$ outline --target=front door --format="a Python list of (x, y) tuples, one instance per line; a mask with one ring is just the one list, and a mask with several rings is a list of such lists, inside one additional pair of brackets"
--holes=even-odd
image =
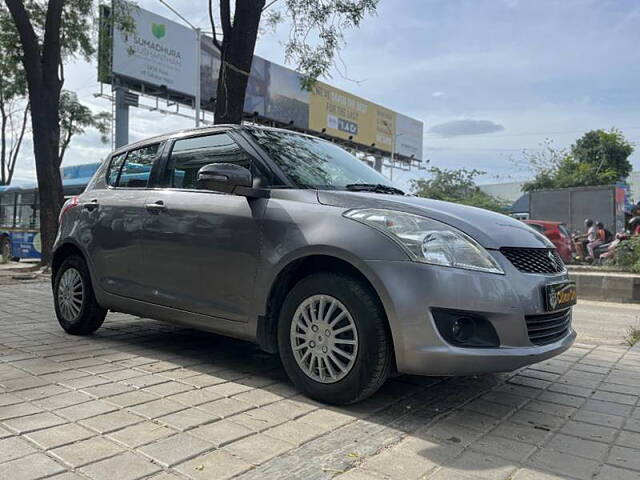
[(145, 218), (142, 237), (144, 284), (145, 299), (153, 303), (234, 321), (247, 322), (252, 309), (253, 293), (259, 254), (260, 224), (266, 200), (250, 198), (197, 189), (196, 180), (198, 170), (204, 165), (219, 162), (239, 164), (248, 168), (254, 168), (252, 158), (225, 132), (177, 140), (173, 145), (167, 164), (165, 188), (153, 190), (147, 200), (148, 209)]

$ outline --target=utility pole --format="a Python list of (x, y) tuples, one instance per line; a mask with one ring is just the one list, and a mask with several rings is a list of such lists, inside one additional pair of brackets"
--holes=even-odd
[(196, 80), (195, 91), (195, 126), (196, 128), (200, 126), (201, 107), (201, 82), (200, 78), (201, 72), (201, 29), (196, 27), (195, 29), (196, 35), (196, 75), (195, 82)]

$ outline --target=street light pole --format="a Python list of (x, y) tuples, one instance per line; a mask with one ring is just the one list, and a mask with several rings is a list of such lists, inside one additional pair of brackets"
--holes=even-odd
[(200, 126), (201, 107), (201, 82), (200, 78), (201, 74), (201, 35), (202, 33), (200, 28), (195, 28), (196, 36), (196, 75), (195, 82), (196, 80), (195, 91), (195, 126), (196, 128)]
[(394, 180), (393, 179), (394, 159), (395, 155), (395, 152), (396, 134), (392, 135), (392, 149), (391, 153), (390, 172), (390, 181)]

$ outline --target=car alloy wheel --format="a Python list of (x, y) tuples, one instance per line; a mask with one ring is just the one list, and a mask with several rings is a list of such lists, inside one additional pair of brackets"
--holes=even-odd
[(68, 268), (63, 274), (59, 282), (57, 295), (60, 312), (64, 319), (69, 322), (74, 322), (78, 317), (81, 311), (84, 299), (84, 285), (80, 272), (74, 268)]
[(334, 297), (324, 294), (318, 294), (305, 299), (298, 307), (295, 312), (290, 331), (290, 341), (294, 357), (301, 370), (310, 378), (321, 383), (334, 383), (339, 381), (351, 371), (355, 363), (358, 351), (358, 334), (354, 320), (345, 305)]

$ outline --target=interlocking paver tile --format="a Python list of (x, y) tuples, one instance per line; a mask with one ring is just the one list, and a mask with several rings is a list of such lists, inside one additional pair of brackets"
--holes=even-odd
[(501, 424), (491, 431), (491, 434), (497, 435), (519, 441), (536, 445), (541, 443), (546, 438), (551, 435), (551, 431), (545, 428), (537, 428), (529, 424), (522, 425), (507, 421)]
[(108, 413), (116, 410), (115, 407), (101, 400), (93, 400), (91, 401), (56, 410), (55, 413), (69, 419), (69, 420), (76, 421), (87, 418)]
[(185, 433), (181, 433), (139, 448), (138, 450), (163, 466), (171, 466), (197, 456), (202, 453), (214, 449), (214, 444)]
[(293, 420), (264, 431), (264, 434), (278, 439), (286, 441), (295, 445), (299, 445), (307, 442), (325, 433), (324, 429), (318, 429), (316, 426), (300, 422), (299, 420)]
[(369, 458), (362, 463), (361, 468), (367, 471), (372, 471), (389, 479), (398, 480), (411, 480), (424, 478), (426, 474), (439, 466), (428, 458), (410, 453), (405, 453), (401, 451), (395, 451), (387, 450), (379, 454)]
[(625, 418), (623, 417), (585, 410), (579, 410), (573, 415), (572, 419), (578, 421), (616, 428), (620, 428), (625, 422)]
[(112, 442), (99, 437), (96, 437), (81, 441), (51, 450), (50, 453), (72, 467), (76, 468), (99, 460), (113, 456), (123, 451), (123, 448)]
[(88, 465), (80, 469), (82, 473), (95, 480), (136, 480), (148, 476), (161, 470), (159, 466), (154, 464), (149, 459), (129, 452), (124, 453), (124, 454)]
[(185, 410), (188, 406), (169, 399), (157, 399), (145, 403), (129, 407), (130, 410), (146, 418), (151, 419), (162, 417), (177, 412), (181, 410)]
[(491, 455), (500, 457), (517, 462), (521, 461), (535, 451), (535, 447), (529, 444), (506, 438), (495, 435), (486, 435), (475, 442), (471, 445), (471, 449)]
[(44, 454), (40, 453), (36, 453), (31, 455), (0, 464), (0, 478), (5, 479), (26, 480), (37, 479), (63, 472), (65, 469), (59, 464)]
[(223, 480), (228, 479), (251, 468), (251, 464), (232, 455), (222, 450), (217, 450), (176, 466), (176, 470), (191, 479), (198, 480), (212, 480), (210, 479)]
[(562, 476), (567, 476), (587, 480), (591, 479), (600, 465), (598, 461), (582, 458), (545, 448), (535, 454), (528, 462), (531, 466), (538, 467), (551, 473)]
[(30, 403), (24, 402), (3, 406), (0, 409), (0, 421), (5, 421), (9, 419), (14, 418), (36, 414), (43, 412), (42, 409)]
[(617, 433), (617, 429), (570, 420), (561, 428), (560, 432), (565, 434), (590, 440), (609, 443), (613, 442)]
[(597, 480), (638, 480), (639, 477), (640, 479), (640, 475), (637, 471), (633, 471), (607, 465), (604, 465), (602, 469), (595, 478)]
[[(170, 395), (167, 399), (181, 403), (187, 406), (196, 406), (223, 398), (222, 395), (203, 389), (191, 389), (183, 392)], [(182, 385), (176, 382), (172, 382), (178, 385)]]
[(592, 459), (598, 459), (602, 458), (609, 448), (607, 444), (561, 434), (556, 434), (545, 446), (545, 448), (549, 448), (554, 450), (560, 452)]
[(197, 408), (202, 410), (208, 414), (213, 418), (225, 418), (254, 408), (251, 405), (236, 399), (222, 398), (198, 406)]
[(517, 470), (517, 466), (506, 460), (493, 456), (477, 452), (467, 451), (461, 455), (458, 459), (454, 460), (447, 468), (464, 474), (468, 474), (485, 479), (496, 480), (505, 480), (511, 477), (513, 473)]
[(66, 422), (66, 420), (49, 412), (44, 412), (31, 415), (19, 417), (7, 420), (2, 423), (11, 430), (20, 434), (32, 431), (46, 428), (62, 424)]
[(72, 423), (66, 424), (29, 433), (25, 436), (45, 450), (50, 449), (92, 437), (95, 433), (79, 425)]
[(189, 431), (190, 434), (212, 443), (218, 447), (222, 446), (244, 437), (254, 434), (253, 430), (229, 420), (221, 420), (216, 422), (204, 425), (196, 428)]
[(137, 424), (109, 434), (108, 437), (130, 448), (135, 448), (178, 433), (177, 431), (166, 426), (151, 422), (147, 421)]
[(78, 422), (90, 429), (102, 434), (114, 431), (144, 421), (145, 419), (139, 416), (122, 410), (117, 411), (81, 420)]
[(114, 404), (120, 407), (130, 407), (155, 400), (158, 398), (154, 395), (140, 390), (136, 390), (129, 392), (103, 399), (108, 403)]
[(202, 410), (194, 408), (187, 408), (189, 409), (179, 411), (171, 414), (160, 417), (156, 420), (159, 422), (167, 425), (173, 428), (184, 431), (197, 426), (218, 420), (218, 418)]
[(12, 460), (38, 451), (29, 444), (29, 443), (17, 437), (11, 437), (0, 440), (0, 463)]
[(637, 446), (634, 448), (630, 448), (618, 446), (614, 446), (610, 452), (606, 463), (629, 469), (640, 471), (640, 451)]

